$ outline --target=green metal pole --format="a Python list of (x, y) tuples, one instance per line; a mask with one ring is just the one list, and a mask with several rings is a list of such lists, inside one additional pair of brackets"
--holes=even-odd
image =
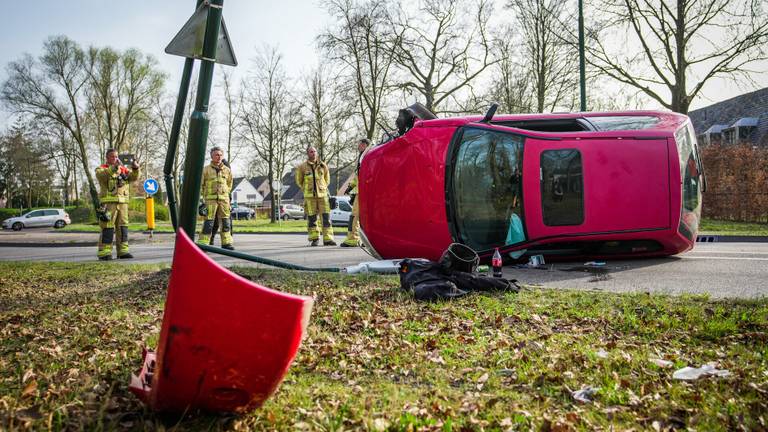
[(587, 111), (586, 96), (585, 59), (584, 23), (583, 10), (583, 0), (579, 0), (578, 3), (579, 50), (579, 59), (580, 81), (580, 109), (582, 112)]
[(209, 126), (208, 109), (219, 34), (219, 29), (221, 25), (223, 0), (211, 0), (208, 11), (201, 63), (198, 81), (195, 108), (190, 118), (189, 129), (189, 136), (187, 148), (181, 199), (179, 227), (184, 230), (189, 237), (194, 240), (197, 213), (196, 212), (197, 203), (200, 197), (201, 178), (204, 165)]
[(316, 268), (312, 267), (306, 267), (289, 263), (256, 256), (235, 251), (232, 251), (217, 247), (208, 245), (198, 244), (199, 248), (205, 251), (217, 253), (228, 256), (242, 259), (275, 267), (293, 270), (323, 272), (341, 272), (340, 268), (336, 267), (320, 267)]
[[(194, 59), (188, 57), (185, 61), (181, 79), (169, 142), (164, 168), (164, 176), (166, 192), (168, 199), (169, 211), (174, 231), (178, 228), (177, 206), (173, 182), (173, 165), (176, 157), (182, 121), (187, 100)], [(196, 0), (196, 5), (195, 10), (197, 10), (203, 2), (203, 0)]]
[(177, 204), (173, 184), (173, 165), (176, 157), (178, 146), (178, 142), (181, 128), (181, 124), (188, 94), (194, 59), (186, 58), (185, 62), (176, 106), (164, 168), (164, 173), (165, 187), (168, 198), (169, 214), (175, 231), (178, 227)]

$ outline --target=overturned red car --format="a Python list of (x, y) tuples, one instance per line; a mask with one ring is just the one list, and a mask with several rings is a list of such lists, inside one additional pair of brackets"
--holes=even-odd
[(612, 257), (674, 255), (691, 249), (695, 243), (701, 212), (701, 202), (705, 181), (693, 128), (687, 116), (663, 111), (588, 112), (560, 114), (493, 115), (494, 107), (484, 116), (438, 119), (421, 106), (413, 106), (399, 112), (397, 136), (370, 150), (360, 167), (360, 217), (365, 247), (377, 258), (422, 257), (435, 260), (453, 241), (468, 245), (487, 259), (496, 248), (514, 258), (526, 255)]

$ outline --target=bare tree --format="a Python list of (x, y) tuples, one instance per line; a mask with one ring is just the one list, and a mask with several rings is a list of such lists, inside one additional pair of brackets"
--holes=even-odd
[(89, 112), (92, 117), (91, 125), (95, 142), (98, 146), (101, 154), (108, 148), (114, 148), (121, 152), (129, 152), (140, 155), (146, 137), (142, 136), (147, 130), (152, 102), (157, 94), (162, 91), (166, 75), (160, 71), (154, 58), (134, 49), (130, 49), (121, 53), (111, 48), (101, 48), (91, 47), (87, 54), (89, 84), (86, 91), (89, 102)]
[(388, 15), (385, 7), (387, 3), (374, 0), (325, 0), (321, 3), (337, 24), (326, 29), (318, 38), (318, 43), (330, 60), (342, 66), (342, 76), (355, 100), (355, 114), (360, 117), (366, 138), (372, 139), (375, 135), (387, 95), (392, 91), (391, 75), (394, 56), (393, 46), (388, 39), (391, 35), (387, 30)]
[[(30, 208), (39, 203), (41, 197), (46, 195), (53, 183), (52, 179), (53, 174), (48, 164), (48, 158), (40, 141), (30, 134), (27, 127), (21, 123), (17, 123), (3, 140), (2, 148), (3, 152), (2, 156), (9, 166), (7, 184), (10, 192), (16, 191), (23, 194), (25, 206)], [(49, 199), (44, 200), (48, 204)]]
[(340, 167), (340, 162), (346, 163), (354, 159), (353, 139), (351, 135), (355, 128), (349, 126), (349, 122), (352, 112), (346, 101), (346, 96), (337, 82), (337, 75), (330, 73), (327, 67), (320, 66), (312, 71), (304, 79), (304, 87), (300, 101), (303, 118), (302, 131), (308, 142), (318, 150), (319, 157), (325, 161), (335, 161), (336, 168)]
[[(253, 70), (242, 86), (242, 95), (239, 134), (254, 152), (254, 157), (259, 159), (266, 167), (271, 196), (275, 197), (274, 181), (280, 178), (287, 169), (289, 163), (297, 154), (298, 145), (292, 145), (291, 140), (300, 125), (299, 109), (295, 104), (288, 87), (288, 78), (282, 66), (282, 56), (275, 48), (265, 47), (257, 54)], [(271, 221), (275, 222), (275, 207), (278, 203), (273, 198), (272, 203)]]
[(553, 111), (559, 108), (572, 109), (575, 103), (578, 84), (578, 56), (573, 45), (562, 37), (567, 33), (561, 23), (566, 22), (566, 0), (509, 0), (506, 6), (515, 12), (515, 28), (520, 32), (523, 48), (522, 59), (524, 63), (529, 65), (531, 77), (531, 85), (536, 104), (533, 108), (538, 112)]
[(225, 143), (226, 151), (226, 156), (230, 164), (234, 162), (239, 155), (241, 148), (235, 140), (237, 123), (240, 113), (240, 98), (235, 92), (233, 86), (231, 69), (223, 68), (222, 69), (220, 86), (224, 92), (224, 96), (226, 133)]
[(768, 11), (764, 10), (766, 4), (764, 0), (676, 0), (595, 0), (594, 6), (607, 14), (604, 21), (595, 24), (589, 34), (587, 61), (602, 72), (620, 82), (638, 89), (666, 108), (681, 113), (687, 113), (691, 103), (700, 93), (703, 87), (713, 78), (750, 79), (757, 72), (749, 69), (753, 65), (768, 58)]
[[(175, 111), (176, 99), (175, 95), (158, 94), (153, 97), (151, 117), (153, 128), (156, 132), (159, 141), (157, 143), (157, 154), (161, 156), (163, 162), (157, 161), (163, 165), (169, 149), (170, 139), (173, 120)], [(171, 172), (172, 178), (173, 192), (176, 197), (180, 196), (180, 174), (183, 168), (186, 154), (186, 150), (189, 116), (182, 116), (182, 118), (177, 150), (174, 156)], [(191, 90), (187, 100), (187, 105), (184, 110), (190, 113), (194, 109), (196, 82), (194, 78), (189, 85)]]
[(50, 161), (52, 167), (58, 175), (61, 181), (64, 205), (70, 205), (73, 199), (77, 194), (77, 189), (75, 180), (78, 160), (76, 144), (68, 131), (58, 124), (53, 124), (48, 127), (38, 130), (37, 134), (40, 138), (41, 142), (41, 149)]
[(520, 61), (520, 53), (515, 49), (518, 45), (517, 40), (508, 36), (513, 34), (512, 30), (506, 29), (501, 36), (495, 41), (495, 49), (499, 61), (493, 65), (491, 81), (486, 99), (499, 103), (499, 111), (505, 113), (528, 113), (532, 111), (531, 84), (531, 71), (524, 62)]
[(394, 33), (389, 39), (393, 46), (394, 58), (399, 69), (407, 76), (400, 85), (406, 90), (420, 94), (424, 99), (424, 105), (432, 111), (439, 112), (439, 105), (466, 87), (493, 63), (491, 43), (488, 37), (488, 21), (492, 11), (491, 3), (487, 0), (422, 0), (414, 10), (400, 9), (398, 13), (392, 15), (391, 22)]
[(86, 125), (87, 101), (83, 94), (89, 79), (83, 51), (75, 42), (63, 36), (49, 38), (44, 44), (42, 55), (36, 60), (26, 53), (21, 59), (8, 64), (8, 79), (3, 83), (0, 98), (14, 113), (36, 120), (60, 125), (67, 130), (77, 144), (78, 156), (85, 173), (92, 202), (98, 204), (98, 195), (89, 165), (89, 155), (84, 130)]

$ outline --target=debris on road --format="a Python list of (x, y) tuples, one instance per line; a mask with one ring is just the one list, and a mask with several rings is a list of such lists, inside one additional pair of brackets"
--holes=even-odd
[(342, 273), (352, 274), (365, 273), (394, 274), (398, 273), (400, 263), (403, 259), (396, 259), (394, 260), (384, 260), (365, 262), (355, 265), (346, 267), (342, 269)]

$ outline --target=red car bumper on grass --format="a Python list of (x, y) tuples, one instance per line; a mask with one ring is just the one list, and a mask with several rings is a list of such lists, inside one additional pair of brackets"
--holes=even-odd
[(198, 409), (213, 412), (246, 412), (260, 406), (276, 390), (296, 354), (307, 326), (313, 303), (312, 298), (277, 292), (235, 275), (209, 258), (180, 230), (177, 236), (172, 269), (157, 352), (145, 352), (143, 369), (132, 378), (130, 389), (154, 410), (176, 412)]

